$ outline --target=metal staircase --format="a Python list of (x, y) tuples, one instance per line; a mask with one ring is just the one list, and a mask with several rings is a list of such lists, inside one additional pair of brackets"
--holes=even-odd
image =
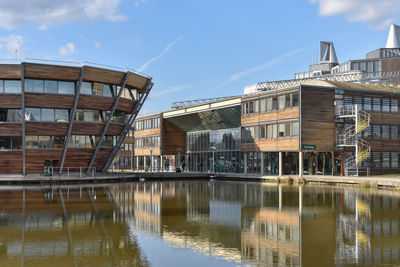
[(343, 133), (337, 136), (337, 146), (342, 147), (355, 147), (355, 155), (347, 158), (344, 161), (344, 170), (346, 176), (358, 176), (361, 171), (366, 171), (366, 175), (368, 175), (369, 169), (367, 168), (363, 168), (360, 166), (362, 162), (370, 157), (371, 153), (371, 148), (370, 144), (366, 141), (360, 138), (360, 133), (364, 130), (370, 126), (370, 114), (364, 111), (359, 109), (357, 105), (347, 106), (340, 107), (336, 114), (338, 118), (344, 119), (348, 118), (353, 120), (354, 124), (348, 126), (344, 129)]

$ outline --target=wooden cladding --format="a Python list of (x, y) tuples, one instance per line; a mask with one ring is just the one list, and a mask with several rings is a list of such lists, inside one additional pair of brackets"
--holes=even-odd
[(26, 150), (26, 169), (28, 173), (43, 173), (45, 160), (53, 160), (56, 164), (56, 166), (59, 166), (60, 160), (61, 160), (62, 150), (39, 150), (41, 149), (33, 150), (30, 149)]
[[(79, 172), (79, 168), (82, 168), (82, 171), (86, 171), (94, 151), (94, 149), (71, 149), (71, 148), (67, 150), (67, 152), (64, 167), (66, 168), (68, 167), (72, 169), (70, 171)], [(97, 172), (102, 169), (112, 150), (111, 148), (100, 148), (94, 162), (93, 167), (95, 167)]]
[(63, 66), (55, 65), (39, 64), (33, 63), (24, 63), (24, 78), (46, 79), (57, 80), (74, 81), (78, 81), (81, 69), (82, 68), (78, 67)]
[(26, 134), (27, 135), (32, 135), (53, 136), (63, 136), (67, 135), (68, 125), (68, 123), (62, 123), (30, 122), (26, 122), (25, 126)]
[(165, 155), (175, 155), (179, 154), (177, 149), (181, 149), (181, 155), (184, 151), (185, 147), (185, 135), (184, 131), (181, 130), (165, 120), (163, 120), (162, 123), (162, 142), (161, 140), (162, 148), (162, 154)]
[(251, 152), (258, 151), (269, 152), (286, 151), (298, 151), (299, 147), (299, 138), (297, 137), (292, 137), (294, 138), (277, 139), (257, 140), (253, 143), (243, 143), (241, 144), (241, 148), (242, 152)]
[(93, 81), (106, 83), (111, 84), (121, 84), (125, 76), (125, 72), (121, 72), (110, 70), (103, 69), (87, 66), (85, 67), (84, 78), (82, 78), (86, 81)]
[(3, 108), (21, 108), (21, 95), (8, 95), (0, 94), (0, 107)]
[[(150, 150), (152, 151), (152, 155), (154, 156), (158, 156), (161, 155), (160, 150), (161, 152), (160, 147), (156, 147), (152, 148), (135, 148), (134, 153), (135, 156), (149, 156), (150, 154)], [(129, 156), (130, 156), (130, 154), (126, 155)]]
[(160, 133), (161, 129), (159, 128), (153, 128), (155, 129), (142, 130), (138, 130), (134, 132), (135, 138), (148, 136), (155, 135), (160, 135)]
[(335, 139), (336, 135), (335, 128), (335, 118), (334, 95), (334, 88), (322, 88), (302, 86), (301, 97), (301, 145), (312, 145), (316, 146), (316, 151), (334, 151), (335, 147)]
[(21, 174), (22, 172), (22, 152), (20, 151), (0, 151), (0, 169), (1, 173), (12, 174)]
[(20, 123), (0, 123), (0, 136), (22, 136), (22, 124)]
[(113, 103), (115, 100), (114, 98), (104, 97), (94, 96), (80, 95), (79, 97), (78, 108), (96, 109), (101, 110), (111, 110)]
[(121, 97), (116, 108), (116, 110), (118, 110), (123, 111), (127, 113), (131, 113), (135, 105), (135, 101), (130, 100), (122, 98)]
[(74, 96), (57, 95), (53, 94), (39, 94), (25, 93), (25, 102), (26, 107), (55, 108), (60, 108), (69, 109), (73, 108)]
[(281, 120), (290, 119), (298, 119), (299, 117), (299, 108), (297, 107), (295, 108), (291, 108), (291, 109), (274, 112), (262, 113), (258, 114), (254, 114), (243, 116), (242, 116), (241, 120), (241, 124), (243, 125), (254, 124), (277, 121)]
[(128, 78), (127, 81), (127, 86), (131, 86), (132, 87), (141, 89), (144, 88), (148, 80), (148, 78), (144, 77), (134, 73), (130, 73)]
[(21, 67), (20, 65), (10, 64), (1, 64), (0, 67), (0, 79), (20, 79), (21, 77)]
[[(74, 121), (72, 128), (72, 134), (81, 135), (91, 135), (100, 136), (105, 125), (106, 124), (100, 123), (80, 122)], [(107, 131), (106, 135), (115, 135), (113, 136), (119, 135), (122, 130), (124, 126), (120, 124), (110, 123), (109, 127)]]

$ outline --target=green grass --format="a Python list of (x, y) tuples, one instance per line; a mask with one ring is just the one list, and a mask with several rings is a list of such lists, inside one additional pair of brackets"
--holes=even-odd
[(378, 175), (370, 176), (370, 177), (385, 178), (400, 178), (400, 174), (390, 174), (388, 175)]

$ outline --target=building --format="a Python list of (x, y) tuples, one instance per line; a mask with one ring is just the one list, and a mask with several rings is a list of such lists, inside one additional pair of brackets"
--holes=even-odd
[(294, 80), (259, 83), (245, 88), (243, 96), (176, 102), (172, 104), (173, 110), (140, 118), (136, 121), (134, 153), (136, 157), (138, 170), (167, 170), (172, 171), (184, 162), (186, 171), (242, 173), (246, 174), (279, 176), (288, 175), (363, 175), (399, 173), (399, 158), (400, 144), (399, 127), (400, 115), (399, 111), (400, 89), (397, 85), (400, 78), (400, 63), (399, 26), (392, 25), (386, 47), (368, 53), (365, 60), (353, 60), (340, 64), (332, 42), (321, 42), (320, 63), (311, 65), (309, 72), (295, 75)]
[(125, 71), (101, 68), (93, 65), (59, 65), (55, 62), (44, 64), (24, 62), (17, 64), (0, 64), (0, 173), (31, 174), (42, 173), (46, 171), (62, 173), (73, 172), (106, 172), (123, 141), (153, 85), (151, 78), (131, 71)]

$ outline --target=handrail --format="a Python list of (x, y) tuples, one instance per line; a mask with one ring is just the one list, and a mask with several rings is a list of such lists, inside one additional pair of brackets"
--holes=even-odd
[[(43, 171), (44, 175), (48, 175), (52, 177), (57, 176), (63, 176), (62, 174), (66, 172), (68, 179), (70, 175), (75, 173), (78, 174), (79, 172), (79, 178), (81, 178), (84, 176), (89, 176), (89, 174), (92, 178), (95, 177), (96, 171), (96, 167), (93, 167), (85, 173), (86, 167), (63, 167), (62, 169), (59, 167), (47, 166), (49, 167), (44, 166), (44, 170)], [(62, 172), (56, 171), (58, 170), (62, 170)]]

